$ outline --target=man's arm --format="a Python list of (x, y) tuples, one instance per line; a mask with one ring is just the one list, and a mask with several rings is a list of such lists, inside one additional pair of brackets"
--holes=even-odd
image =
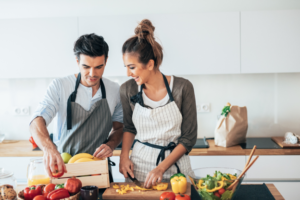
[(30, 124), (30, 131), (37, 145), (43, 150), (44, 154), (44, 166), (50, 178), (51, 176), (51, 171), (56, 172), (54, 167), (56, 163), (60, 171), (67, 170), (60, 155), (56, 148), (56, 146), (51, 142), (48, 131), (46, 127), (52, 120), (55, 116), (58, 111), (60, 102), (60, 96), (61, 86), (60, 82), (55, 78), (50, 84), (47, 89), (47, 91), (35, 112), (33, 114)]
[(51, 171), (55, 173), (55, 163), (56, 165), (57, 163), (59, 172), (63, 172), (61, 171), (67, 172), (66, 167), (61, 157), (59, 152), (57, 151), (56, 147), (52, 142), (49, 136), (49, 135), (48, 131), (46, 127), (46, 123), (43, 117), (38, 117), (34, 119), (30, 125), (30, 131), (32, 135), (34, 140), (44, 153), (44, 165), (49, 177), (53, 177)]
[(123, 135), (123, 123), (117, 122), (113, 122), (113, 127), (110, 135), (109, 136), (108, 141), (106, 144), (102, 144), (99, 148), (97, 148), (93, 156), (95, 157), (104, 159), (113, 155), (113, 150), (121, 143)]

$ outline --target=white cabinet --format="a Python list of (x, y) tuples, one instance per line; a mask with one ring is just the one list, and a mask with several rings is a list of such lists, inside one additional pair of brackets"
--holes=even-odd
[(116, 166), (112, 166), (112, 173), (114, 181), (115, 182), (125, 182), (125, 178), (124, 178), (123, 174), (120, 173), (119, 170), (120, 157), (118, 156), (113, 156), (109, 159), (112, 159), (110, 160), (116, 164)]
[(161, 71), (166, 74), (182, 75), (201, 74), (235, 74), (240, 73), (240, 23), (239, 12), (222, 12), (218, 13), (182, 14), (146, 15), (103, 16), (93, 17), (79, 17), (79, 34), (95, 33), (103, 36), (109, 46), (109, 57), (104, 76), (126, 76), (126, 71), (123, 63), (121, 49), (124, 42), (130, 37), (134, 35), (134, 30), (140, 20), (147, 18), (150, 19), (155, 27), (155, 34), (158, 40), (162, 45), (164, 52), (164, 59), (161, 67)]
[(300, 72), (300, 10), (288, 10), (286, 11), (249, 11), (241, 12), (241, 73), (265, 73), (296, 72)]
[(17, 19), (0, 19), (0, 47), (1, 69), (0, 78), (31, 78), (54, 77), (59, 77), (71, 74), (78, 71), (78, 69), (73, 51), (74, 43), (78, 37), (77, 20), (76, 16), (71, 18), (51, 18)]
[(27, 183), (27, 167), (30, 162), (31, 159), (37, 159), (40, 157), (0, 157), (0, 168), (3, 168), (14, 173), (14, 177), (16, 178), (18, 184), (22, 184)]
[[(300, 164), (300, 156), (298, 155), (292, 156), (294, 155), (285, 155), (283, 156), (260, 156), (256, 162), (254, 164), (249, 170), (247, 173), (247, 176), (245, 181), (250, 180), (260, 180), (264, 181), (269, 180), (296, 180), (300, 181), (300, 172), (299, 168)], [(248, 160), (248, 155), (247, 158)]]

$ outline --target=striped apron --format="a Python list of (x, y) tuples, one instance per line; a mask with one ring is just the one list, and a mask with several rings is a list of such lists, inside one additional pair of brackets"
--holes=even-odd
[[(132, 119), (137, 131), (136, 138), (137, 142), (135, 142), (130, 158), (134, 165), (134, 176), (140, 181), (145, 181), (147, 174), (151, 171), (163, 160), (171, 153), (178, 143), (178, 139), (181, 135), (182, 115), (174, 100), (167, 81), (166, 77), (163, 75), (166, 87), (171, 102), (164, 106), (152, 109), (144, 107), (142, 100), (136, 103), (135, 106)], [(190, 163), (190, 159), (188, 155), (184, 155), (163, 174), (163, 182), (169, 182), (170, 177), (174, 174), (180, 172), (186, 175), (194, 176)], [(141, 92), (143, 88), (141, 85)], [(125, 180), (129, 182), (129, 179)]]
[[(111, 114), (108, 103), (107, 103), (105, 87), (101, 78), (100, 80), (100, 84), (102, 95), (102, 99), (98, 101), (92, 105), (89, 111), (87, 111), (80, 105), (75, 102), (76, 97), (81, 78), (81, 74), (79, 73), (77, 78), (74, 92), (69, 96), (67, 106), (67, 119), (62, 132), (58, 148), (59, 153), (67, 152), (73, 156), (79, 153), (88, 153), (92, 155), (99, 146), (107, 141), (108, 136), (112, 128), (112, 123)], [(113, 165), (113, 163), (109, 161), (110, 165)], [(110, 173), (110, 177), (112, 181), (112, 177)]]

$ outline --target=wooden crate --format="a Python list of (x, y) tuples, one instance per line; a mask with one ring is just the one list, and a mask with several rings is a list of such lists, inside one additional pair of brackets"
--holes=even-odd
[[(108, 160), (106, 159), (107, 160), (102, 160), (90, 162), (76, 163), (70, 164), (66, 164), (67, 172), (63, 176), (59, 178), (55, 178), (51, 179), (51, 183), (56, 184), (60, 184), (65, 183), (67, 179), (75, 176), (77, 178), (82, 181), (82, 186), (93, 185), (98, 187), (99, 188), (106, 188), (110, 187), (109, 176)], [(100, 174), (102, 175), (91, 176), (89, 176), (94, 174)], [(81, 176), (86, 176), (84, 177)]]

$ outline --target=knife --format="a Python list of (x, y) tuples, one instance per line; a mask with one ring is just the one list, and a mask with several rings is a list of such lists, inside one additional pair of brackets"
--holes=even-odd
[(128, 172), (127, 173), (129, 178), (139, 187), (144, 188), (144, 186), (140, 183), (142, 182), (139, 182), (136, 178), (132, 178)]

